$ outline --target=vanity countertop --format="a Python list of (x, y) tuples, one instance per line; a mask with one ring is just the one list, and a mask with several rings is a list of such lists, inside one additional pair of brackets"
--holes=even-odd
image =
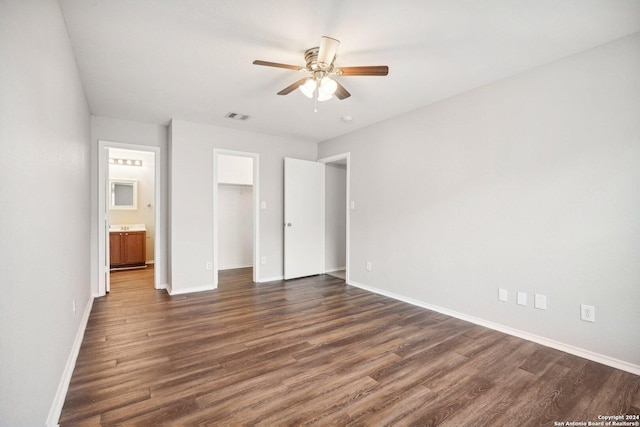
[(116, 225), (110, 225), (109, 228), (109, 232), (135, 231), (146, 231), (146, 227), (145, 224), (120, 224)]

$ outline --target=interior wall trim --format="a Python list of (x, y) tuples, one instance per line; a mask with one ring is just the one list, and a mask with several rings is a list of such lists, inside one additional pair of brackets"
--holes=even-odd
[(172, 287), (167, 286), (167, 292), (172, 296), (191, 293), (207, 291), (216, 289), (216, 286), (212, 283), (208, 284), (186, 288), (181, 288), (177, 290), (172, 289)]
[(427, 309), (462, 320), (482, 326), (539, 344), (618, 369), (631, 373), (635, 375), (640, 375), (640, 366), (624, 361), (544, 337), (479, 318), (434, 305), (415, 299), (349, 280), (348, 284), (371, 292)]
[(94, 300), (94, 296), (91, 296), (88, 301), (75, 337), (73, 345), (66, 364), (53, 400), (46, 422), (46, 426), (57, 426), (69, 386), (86, 329)]
[(275, 281), (279, 281), (284, 280), (284, 276), (280, 275), (280, 276), (267, 277), (261, 278), (255, 283), (265, 283)]
[(253, 264), (251, 263), (247, 264), (242, 264), (226, 266), (221, 267), (220, 265), (218, 268), (220, 270), (227, 270), (243, 268), (253, 267)]

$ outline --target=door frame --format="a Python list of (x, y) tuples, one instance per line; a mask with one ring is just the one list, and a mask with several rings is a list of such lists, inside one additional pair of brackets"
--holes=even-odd
[(329, 163), (333, 163), (340, 160), (346, 160), (346, 213), (345, 211), (346, 219), (346, 239), (345, 258), (345, 282), (349, 285), (350, 259), (350, 222), (351, 224), (350, 215), (351, 207), (350, 202), (351, 198), (350, 189), (351, 185), (350, 172), (350, 152), (348, 152), (339, 154), (318, 159), (317, 161), (325, 164)]
[(260, 184), (259, 163), (260, 155), (257, 153), (214, 148), (213, 157), (213, 277), (213, 284), (216, 289), (218, 285), (218, 265), (219, 265), (218, 232), (218, 155), (225, 155), (241, 157), (248, 157), (253, 159), (253, 187), (252, 191), (253, 195), (253, 246), (252, 250), (253, 258), (253, 282), (258, 283), (259, 281), (260, 260), (259, 229), (260, 207)]
[(163, 289), (164, 287), (159, 285), (159, 272), (164, 266), (160, 257), (160, 250), (164, 241), (163, 235), (160, 231), (160, 213), (163, 202), (161, 198), (161, 151), (159, 147), (136, 144), (99, 140), (98, 145), (98, 264), (98, 296), (106, 295), (108, 281), (107, 274), (109, 274), (108, 255), (106, 244), (108, 238), (106, 229), (109, 216), (106, 202), (107, 198), (106, 186), (108, 181), (109, 168), (108, 149), (112, 148), (136, 151), (151, 152), (155, 154), (154, 177), (154, 222), (154, 289)]

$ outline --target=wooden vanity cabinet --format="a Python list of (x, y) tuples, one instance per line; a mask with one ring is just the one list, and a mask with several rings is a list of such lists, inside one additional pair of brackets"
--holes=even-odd
[(146, 231), (118, 231), (109, 233), (110, 247), (110, 268), (119, 268), (128, 267), (145, 266), (146, 256)]

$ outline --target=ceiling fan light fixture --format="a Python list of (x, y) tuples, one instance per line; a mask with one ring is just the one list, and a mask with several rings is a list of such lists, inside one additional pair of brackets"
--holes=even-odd
[(318, 89), (317, 100), (321, 102), (328, 100), (332, 98), (337, 89), (337, 82), (329, 77), (325, 77), (320, 80), (318, 85)]
[(321, 102), (324, 101), (326, 101), (332, 98), (334, 96), (331, 94), (327, 94), (320, 91), (319, 90), (317, 100)]
[(313, 98), (315, 93), (316, 87), (316, 82), (313, 78), (309, 78), (306, 82), (299, 87), (300, 91), (307, 97), (309, 98)]
[(337, 89), (337, 82), (334, 80), (328, 77), (324, 77), (320, 82), (320, 84), (319, 89), (320, 93), (325, 94), (330, 96), (334, 94)]

